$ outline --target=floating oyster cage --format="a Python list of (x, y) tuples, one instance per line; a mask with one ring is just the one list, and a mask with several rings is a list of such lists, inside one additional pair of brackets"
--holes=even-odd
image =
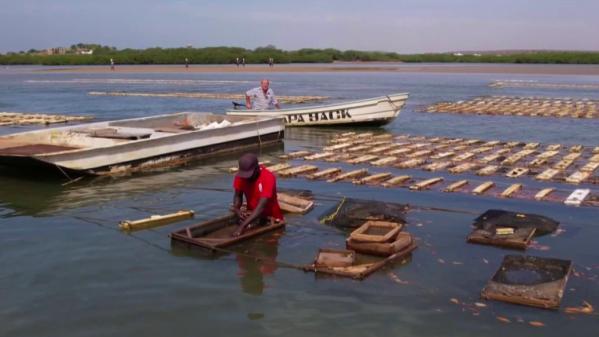
[(572, 118), (599, 118), (599, 101), (587, 99), (561, 98), (531, 97), (503, 96), (484, 96), (466, 100), (451, 102), (442, 102), (431, 105), (422, 111), (433, 113), (437, 112), (444, 113), (474, 114), (483, 115), (499, 115), (516, 116)]
[[(355, 184), (386, 187), (403, 187), (415, 191), (440, 190), (449, 193), (470, 193), (474, 195), (502, 198), (516, 198), (560, 202), (575, 206), (599, 206), (599, 196), (593, 185), (599, 184), (599, 146), (592, 147), (580, 145), (546, 144), (531, 142), (432, 137), (348, 132), (335, 137), (319, 151), (295, 151), (280, 157), (288, 162), (269, 166), (270, 170), (285, 178), (304, 178), (331, 182), (351, 182)], [(568, 188), (568, 184), (581, 186), (576, 188)], [(302, 160), (310, 162), (297, 165)]]
[(311, 271), (317, 274), (321, 274), (345, 277), (361, 280), (384, 267), (407, 259), (416, 248), (416, 244), (412, 242), (411, 244), (406, 246), (401, 250), (384, 258), (371, 256), (362, 254), (356, 254), (350, 250), (324, 249), (320, 249), (312, 265), (304, 267), (306, 271)]
[(571, 261), (530, 256), (508, 255), (504, 259), (499, 269), (481, 292), (481, 298), (547, 309), (558, 309), (560, 305), (568, 278), (572, 268)]

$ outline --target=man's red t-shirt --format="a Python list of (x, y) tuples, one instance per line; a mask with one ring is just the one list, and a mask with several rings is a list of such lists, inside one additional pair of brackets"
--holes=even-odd
[(256, 208), (261, 197), (269, 199), (266, 205), (262, 216), (269, 216), (282, 221), (283, 217), (277, 198), (276, 183), (276, 177), (262, 165), (260, 165), (260, 175), (256, 180), (252, 181), (246, 179), (240, 178), (236, 176), (234, 180), (233, 186), (235, 190), (243, 193), (247, 203), (248, 210), (252, 210)]

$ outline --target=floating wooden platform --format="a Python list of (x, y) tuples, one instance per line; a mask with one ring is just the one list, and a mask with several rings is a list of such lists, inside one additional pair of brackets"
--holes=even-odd
[(599, 101), (586, 99), (527, 97), (493, 96), (486, 96), (464, 101), (450, 102), (442, 102), (430, 106), (424, 111), (432, 113), (438, 112), (445, 113), (473, 114), (482, 115), (500, 115), (519, 116), (542, 117), (556, 117), (561, 118), (565, 117), (576, 118), (599, 118)]
[[(568, 147), (558, 144), (544, 145), (536, 142), (526, 143), (515, 141), (485, 141), (478, 139), (413, 137), (406, 135), (374, 139), (372, 133), (357, 134), (332, 139), (329, 146), (323, 148), (324, 152), (295, 151), (284, 156), (289, 159), (302, 158), (312, 161), (342, 162), (356, 165), (365, 164), (381, 167), (393, 167), (401, 169), (419, 169), (436, 172), (445, 171), (455, 174), (475, 173), (482, 176), (488, 176), (504, 173), (511, 178), (517, 178), (530, 174), (541, 180), (566, 182), (576, 184), (597, 181), (592, 176), (599, 168), (599, 153), (593, 153), (594, 149), (577, 145)], [(337, 142), (340, 138), (344, 142)]]
[(93, 116), (81, 116), (59, 115), (35, 113), (6, 112), (5, 112), (0, 112), (0, 126), (20, 125), (39, 124), (56, 124), (60, 123), (77, 122), (92, 120)]
[(506, 80), (502, 81), (494, 81), (488, 86), (495, 88), (530, 88), (553, 89), (567, 89), (590, 90), (599, 90), (599, 84), (565, 83), (555, 83), (532, 81), (510, 80)]

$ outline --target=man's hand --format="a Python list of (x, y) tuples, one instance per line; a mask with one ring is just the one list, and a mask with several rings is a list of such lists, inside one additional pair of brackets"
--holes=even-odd
[(241, 235), (242, 235), (246, 228), (242, 225), (240, 225), (232, 234), (233, 237), (237, 237)]
[(242, 211), (242, 210), (233, 206), (230, 209), (237, 217), (240, 221), (244, 221), (247, 217), (247, 213)]

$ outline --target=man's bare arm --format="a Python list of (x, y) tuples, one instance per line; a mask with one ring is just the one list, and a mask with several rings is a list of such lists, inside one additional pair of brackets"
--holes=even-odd
[(250, 96), (246, 95), (245, 97), (246, 101), (246, 107), (247, 109), (251, 109), (251, 100)]

